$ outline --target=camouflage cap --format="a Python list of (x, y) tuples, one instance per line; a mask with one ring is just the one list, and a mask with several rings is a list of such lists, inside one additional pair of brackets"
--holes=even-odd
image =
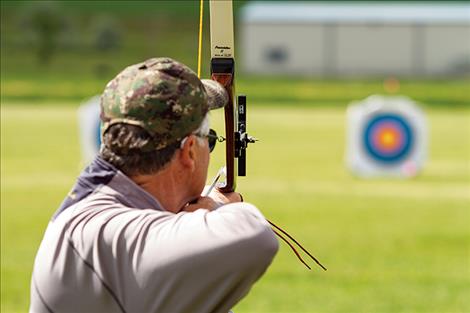
[(209, 110), (225, 106), (228, 101), (228, 94), (220, 84), (211, 80), (200, 80), (194, 72), (186, 66), (169, 58), (153, 58), (144, 62), (129, 66), (108, 83), (101, 97), (101, 107), (102, 135), (106, 132), (111, 125), (122, 123), (140, 126), (148, 132), (154, 139), (151, 149), (161, 149), (185, 137), (198, 128)]

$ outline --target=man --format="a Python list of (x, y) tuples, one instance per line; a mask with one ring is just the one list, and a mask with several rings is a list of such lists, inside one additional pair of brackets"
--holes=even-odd
[(249, 290), (270, 264), (278, 248), (278, 242), (264, 217), (253, 205), (241, 202), (241, 196), (236, 193), (224, 194), (214, 191), (207, 197), (200, 196), (206, 180), (210, 150), (214, 148), (216, 135), (209, 131), (208, 111), (226, 104), (228, 97), (221, 85), (211, 80), (201, 80), (187, 67), (169, 58), (154, 58), (127, 68), (108, 84), (101, 98), (102, 146), (99, 156), (81, 174), (72, 190), (50, 222), (36, 257), (31, 286), (30, 312), (228, 312)]

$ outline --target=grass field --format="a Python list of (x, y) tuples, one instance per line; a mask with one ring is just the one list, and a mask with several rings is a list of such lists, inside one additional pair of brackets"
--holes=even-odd
[[(469, 106), (450, 109), (430, 107), (426, 109), (431, 126), (430, 159), (422, 175), (412, 180), (380, 180), (366, 181), (353, 178), (342, 165), (345, 136), (345, 107), (315, 107), (262, 104), (249, 110), (249, 129), (262, 140), (248, 149), (248, 177), (239, 180), (239, 189), (247, 200), (257, 204), (267, 217), (282, 225), (310, 249), (329, 269), (325, 273), (315, 266), (310, 273), (301, 265), (284, 245), (264, 278), (257, 283), (250, 294), (233, 310), (238, 313), (246, 312), (470, 312), (470, 150), (470, 110)], [(81, 168), (78, 143), (75, 105), (26, 105), (17, 102), (13, 105), (3, 101), (1, 114), (1, 312), (24, 312), (28, 309), (30, 276), (35, 254), (49, 219), (73, 183)], [(218, 168), (223, 148), (218, 147), (211, 168), (211, 175)], [(220, 129), (216, 113), (215, 127)]]

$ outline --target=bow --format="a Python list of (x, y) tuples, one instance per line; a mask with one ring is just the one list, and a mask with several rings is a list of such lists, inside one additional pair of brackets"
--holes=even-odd
[[(216, 81), (223, 85), (229, 96), (229, 100), (224, 110), (225, 120), (226, 150), (226, 183), (217, 188), (224, 193), (235, 191), (236, 185), (236, 176), (246, 176), (246, 150), (249, 143), (253, 143), (257, 140), (247, 134), (246, 114), (246, 95), (235, 96), (235, 69), (234, 46), (233, 15), (232, 0), (209, 0), (210, 8), (210, 23), (211, 65), (210, 67), (211, 79)], [(291, 236), (281, 228), (268, 220), (273, 229), (274, 233), (285, 242), (286, 242), (301, 262), (309, 269), (312, 269), (302, 258), (295, 248), (282, 234), (286, 236), (296, 244), (324, 270), (327, 270), (316, 258)], [(199, 51), (199, 56), (201, 51), (202, 21), (202, 15), (203, 1), (201, 0)], [(200, 73), (200, 62), (198, 62), (198, 73)]]
[(235, 96), (235, 73), (234, 40), (233, 21), (232, 0), (221, 1), (219, 0), (210, 0), (210, 22), (211, 64), (210, 68), (211, 78), (223, 85), (229, 96), (229, 100), (224, 110), (225, 120), (226, 150), (226, 183), (218, 188), (222, 192), (233, 192), (236, 187), (236, 176), (246, 176), (246, 149), (249, 143), (255, 142), (255, 139), (249, 136), (247, 132), (246, 117), (246, 95)]

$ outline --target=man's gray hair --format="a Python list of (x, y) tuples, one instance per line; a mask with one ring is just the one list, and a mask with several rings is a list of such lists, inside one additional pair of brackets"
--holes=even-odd
[[(210, 126), (209, 117), (209, 113), (207, 113), (203, 120), (201, 124), (192, 134), (195, 134), (200, 135), (196, 137), (199, 145), (204, 145), (206, 139), (200, 136), (205, 136), (209, 134)], [(186, 137), (181, 141), (181, 145), (180, 147), (182, 148), (188, 137)]]

